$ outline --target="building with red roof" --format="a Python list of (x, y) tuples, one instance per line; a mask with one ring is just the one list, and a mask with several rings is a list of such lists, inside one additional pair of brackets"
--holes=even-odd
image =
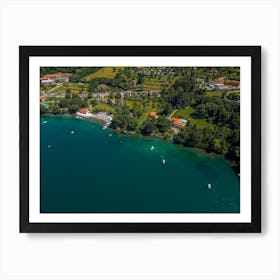
[(226, 85), (235, 86), (236, 87), (240, 86), (240, 81), (234, 80), (227, 80), (223, 83)]

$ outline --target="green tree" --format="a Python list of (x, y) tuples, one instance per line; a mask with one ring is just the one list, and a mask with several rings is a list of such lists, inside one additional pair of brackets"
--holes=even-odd
[(161, 116), (160, 115), (156, 121), (156, 126), (158, 130), (162, 133), (164, 133), (168, 131), (169, 127), (170, 127), (169, 122), (165, 117)]
[(154, 129), (155, 128), (153, 123), (152, 122), (148, 122), (145, 126), (142, 131), (143, 134), (148, 136), (149, 135), (152, 133), (153, 133)]
[(75, 112), (79, 110), (79, 106), (74, 104), (75, 105), (70, 105), (68, 109), (68, 110), (70, 114), (74, 114)]

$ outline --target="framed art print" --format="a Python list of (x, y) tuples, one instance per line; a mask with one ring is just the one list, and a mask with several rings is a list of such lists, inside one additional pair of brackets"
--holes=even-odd
[(20, 232), (261, 232), (261, 47), (257, 46), (19, 46), (20, 92)]

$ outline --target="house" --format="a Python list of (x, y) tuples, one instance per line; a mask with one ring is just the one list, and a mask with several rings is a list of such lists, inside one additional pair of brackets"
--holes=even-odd
[(234, 80), (227, 80), (223, 83), (226, 85), (228, 85), (236, 87), (240, 86), (240, 81)]
[(108, 89), (108, 86), (105, 84), (99, 84), (97, 87), (98, 89), (103, 90)]
[(220, 77), (214, 80), (214, 84), (224, 84), (225, 80), (223, 77)]
[(186, 119), (185, 121), (184, 119), (185, 123), (181, 121), (183, 120), (176, 118), (171, 118), (171, 123), (173, 127), (181, 129), (179, 128), (181, 128), (185, 126), (187, 122)]
[(69, 77), (72, 75), (69, 73), (59, 73), (55, 74), (56, 76), (55, 80), (58, 81), (70, 82), (69, 81)]
[(57, 81), (69, 82), (69, 77), (73, 74), (67, 73), (57, 73), (53, 74), (45, 74), (42, 78), (41, 76), (40, 80), (42, 84), (53, 83)]
[(41, 77), (40, 81), (41, 79), (41, 84), (51, 84), (55, 83), (55, 80), (53, 79), (44, 78), (43, 80)]
[(136, 87), (137, 83), (137, 81), (136, 80), (132, 80), (131, 82), (130, 80), (130, 86), (132, 87)]
[(45, 100), (45, 96), (40, 96), (40, 102), (44, 102)]
[(220, 77), (214, 80), (214, 84), (215, 90), (223, 90), (228, 88), (223, 84), (225, 83), (225, 79), (222, 77)]
[(151, 89), (153, 90), (149, 90), (149, 92), (148, 92), (150, 96), (157, 96), (160, 92), (160, 90)]
[(136, 92), (135, 92), (131, 90), (126, 90), (124, 93), (124, 94), (126, 97), (131, 96), (136, 96)]
[(149, 117), (156, 117), (156, 113), (157, 112), (153, 111), (152, 112), (151, 111), (149, 115), (151, 116)]
[(87, 118), (93, 117), (92, 116), (94, 115), (90, 113), (87, 108), (81, 108), (81, 110), (80, 108), (76, 114), (80, 117)]
[(217, 75), (218, 74), (218, 70), (216, 69), (212, 69), (211, 71), (210, 69), (210, 74), (215, 75)]

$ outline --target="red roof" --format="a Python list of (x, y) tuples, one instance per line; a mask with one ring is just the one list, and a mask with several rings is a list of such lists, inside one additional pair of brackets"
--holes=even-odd
[(217, 84), (224, 84), (225, 81), (224, 78), (221, 77), (216, 79), (213, 81)]
[(53, 78), (57, 78), (57, 74), (47, 74), (43, 77)]
[(156, 115), (156, 112), (152, 111), (154, 112), (150, 112), (150, 116), (153, 117), (157, 116)]
[(175, 118), (171, 118), (172, 124), (177, 127), (180, 128), (184, 126), (186, 125), (179, 120), (181, 119)]
[(158, 90), (152, 89), (154, 90), (149, 90), (149, 94), (152, 94), (150, 95), (155, 94), (161, 93), (160, 92), (160, 90)]
[(239, 86), (240, 85), (240, 81), (234, 80), (226, 80), (225, 83), (225, 85)]
[(173, 125), (180, 128), (184, 126), (184, 124), (179, 120), (177, 120), (173, 122)]
[(79, 109), (79, 112), (83, 114), (85, 114), (89, 111), (88, 110), (87, 108), (83, 108)]
[(40, 96), (40, 101), (44, 100), (45, 98), (45, 96)]

